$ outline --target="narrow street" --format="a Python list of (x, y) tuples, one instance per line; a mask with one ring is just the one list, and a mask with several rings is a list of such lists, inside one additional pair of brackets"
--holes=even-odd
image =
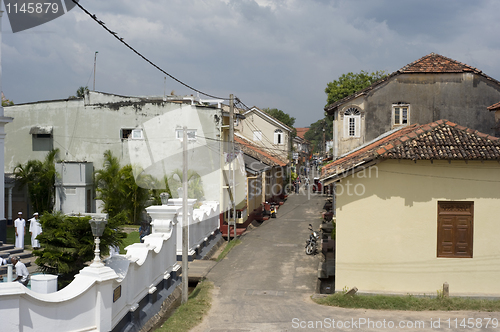
[[(444, 332), (456, 330), (450, 324), (455, 319), (497, 317), (497, 313), (465, 312), (434, 312), (382, 311), (358, 309), (347, 309), (317, 305), (309, 298), (315, 293), (317, 280), (317, 270), (322, 254), (307, 256), (304, 250), (304, 245), (309, 233), (307, 228), (310, 222), (316, 230), (321, 223), (321, 213), (325, 196), (315, 195), (308, 196), (292, 194), (278, 211), (277, 218), (266, 221), (259, 227), (248, 231), (241, 237), (242, 243), (234, 248), (225, 259), (218, 263), (208, 274), (207, 279), (215, 284), (212, 305), (208, 315), (201, 324), (191, 331), (196, 332), (208, 332), (323, 331), (331, 330), (350, 331), (387, 331), (396, 329), (406, 331), (429, 331), (433, 322), (434, 328)], [(473, 331), (480, 329), (467, 329)]]
[(291, 327), (291, 319), (297, 316), (306, 315), (308, 311), (307, 306), (314, 305), (309, 297), (315, 292), (317, 280), (317, 270), (321, 254), (309, 256), (305, 254), (304, 245), (309, 235), (308, 224), (311, 223), (316, 230), (321, 222), (321, 211), (325, 197), (312, 195), (307, 200), (307, 196), (292, 194), (278, 211), (276, 219), (271, 218), (258, 227), (249, 231), (242, 236), (242, 244), (234, 248), (225, 259), (216, 265), (208, 275), (208, 279), (215, 284), (213, 308), (203, 326), (199, 326), (195, 331), (268, 331), (285, 330)]

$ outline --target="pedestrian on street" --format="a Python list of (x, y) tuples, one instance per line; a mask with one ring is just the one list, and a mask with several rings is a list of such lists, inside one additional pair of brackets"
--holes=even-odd
[(22, 216), (22, 212), (18, 212), (18, 218), (14, 221), (15, 233), (15, 247), (24, 249), (24, 243), (25, 227), (26, 223), (24, 218)]
[(27, 286), (30, 278), (29, 272), (28, 272), (27, 268), (24, 263), (23, 263), (18, 259), (20, 258), (16, 256), (11, 258), (12, 264), (14, 264), (16, 271), (17, 278), (13, 281), (17, 281), (19, 282), (25, 286)]
[(41, 225), (39, 221), (39, 216), (38, 212), (34, 212), (33, 218), (29, 219), (30, 223), (30, 226), (29, 231), (31, 235), (31, 245), (33, 249), (39, 249), (40, 245), (39, 241), (36, 239), (38, 235), (42, 233), (42, 230)]

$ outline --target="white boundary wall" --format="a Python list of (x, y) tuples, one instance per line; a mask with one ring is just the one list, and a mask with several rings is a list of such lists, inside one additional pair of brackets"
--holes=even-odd
[[(7, 283), (0, 283), (0, 318), (2, 331), (35, 331), (39, 332), (68, 331), (112, 331), (129, 314), (133, 315), (146, 300), (150, 302), (162, 291), (175, 283), (180, 266), (176, 262), (177, 232), (181, 233), (177, 222), (179, 210), (177, 208), (172, 217), (161, 230), (165, 232), (157, 232), (145, 237), (143, 243), (136, 243), (127, 247), (126, 255), (117, 255), (107, 259), (105, 267), (87, 267), (81, 270), (72, 283), (58, 292), (47, 294), (36, 293), (17, 282)], [(192, 203), (189, 210), (194, 217), (192, 221), (190, 248), (198, 246), (209, 235), (217, 230), (218, 202), (207, 202), (193, 212)], [(161, 284), (163, 289), (157, 289)]]

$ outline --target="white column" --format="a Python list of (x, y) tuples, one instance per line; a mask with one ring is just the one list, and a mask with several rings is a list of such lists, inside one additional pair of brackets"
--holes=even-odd
[[(3, 107), (0, 102), (0, 167), (0, 203), (1, 201), (0, 208), (0, 220), (5, 220), (5, 189), (4, 166), (4, 147), (5, 131), (4, 127), (6, 123), (12, 122), (13, 118), (8, 117), (4, 117), (4, 111)], [(4, 11), (0, 11), (0, 94), (2, 90), (1, 75), (2, 70), (1, 63), (1, 19)]]
[(13, 220), (12, 213), (12, 201), (13, 185), (8, 187), (8, 212), (7, 219), (9, 220)]

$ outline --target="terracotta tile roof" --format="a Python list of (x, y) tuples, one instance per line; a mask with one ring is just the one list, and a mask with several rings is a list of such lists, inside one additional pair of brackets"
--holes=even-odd
[(246, 154), (270, 166), (283, 166), (287, 165), (287, 162), (283, 161), (279, 158), (268, 153), (262, 150), (263, 149), (254, 145), (249, 141), (239, 136), (235, 135), (234, 137), (236, 145), (239, 148)]
[(297, 133), (297, 137), (298, 136), (303, 139), (305, 139), (304, 136), (307, 131), (309, 131), (310, 128), (308, 127), (304, 128), (295, 128)]
[(438, 54), (431, 53), (409, 64), (398, 71), (398, 72), (403, 73), (446, 73), (469, 72), (474, 72), (479, 74), (482, 72), (475, 68), (465, 64)]
[(478, 69), (452, 59), (433, 53), (431, 53), (417, 60), (394, 72), (382, 79), (374, 83), (368, 87), (359, 91), (325, 107), (325, 111), (330, 112), (334, 111), (339, 106), (359, 96), (366, 94), (377, 87), (387, 82), (394, 77), (402, 74), (425, 73), (454, 73), (471, 72), (480, 75), (488, 80), (500, 85), (500, 82), (488, 76)]
[(491, 111), (495, 111), (500, 110), (500, 102), (497, 103), (492, 105), (488, 107), (486, 108)]
[(349, 172), (360, 165), (375, 161), (389, 159), (428, 160), (500, 160), (500, 139), (456, 124), (447, 120), (440, 120), (426, 125), (414, 124), (386, 134), (323, 167), (321, 176), (322, 180), (338, 176), (345, 172)]

